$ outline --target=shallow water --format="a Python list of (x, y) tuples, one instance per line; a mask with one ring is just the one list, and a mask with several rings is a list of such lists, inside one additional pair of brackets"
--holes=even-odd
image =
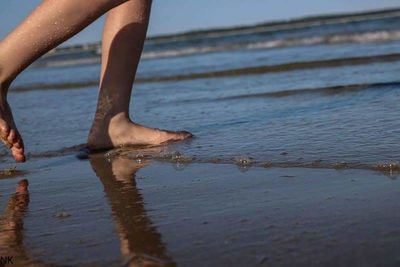
[[(34, 264), (117, 266), (129, 263), (190, 266), (221, 265), (313, 266), (328, 265), (395, 266), (399, 264), (398, 187), (400, 152), (400, 90), (400, 42), (397, 36), (399, 14), (395, 13), (378, 18), (365, 17), (316, 25), (291, 24), (284, 29), (259, 27), (249, 30), (198, 37), (188, 36), (181, 40), (162, 40), (148, 42), (131, 103), (131, 116), (137, 122), (166, 129), (184, 129), (196, 134), (193, 140), (151, 148), (122, 148), (89, 157), (80, 151), (84, 146), (97, 100), (98, 54), (53, 54), (43, 58), (40, 64), (31, 67), (18, 78), (9, 96), (17, 124), (23, 135), (28, 153), (28, 163), (17, 166), (16, 171), (2, 173), (0, 179), (0, 208), (4, 211), (0, 226), (15, 225), (13, 232), (0, 229), (0, 242), (7, 240), (0, 253), (15, 253), (21, 265)], [(11, 195), (17, 182), (23, 178), (29, 180), (29, 198)], [(5, 149), (1, 148), (1, 170), (15, 166)], [(88, 62), (73, 61), (80, 55)], [(267, 42), (279, 40), (277, 46)]]
[[(192, 132), (197, 136), (194, 140), (167, 147), (170, 153), (176, 152), (208, 162), (213, 158), (228, 160), (238, 156), (245, 156), (253, 158), (255, 162), (292, 163), (309, 164), (317, 160), (327, 164), (341, 163), (371, 165), (397, 163), (400, 157), (400, 150), (398, 138), (400, 132), (398, 103), (399, 99), (399, 87), (398, 74), (400, 70), (399, 61), (391, 62), (284, 72), (241, 76), (139, 84), (135, 87), (131, 115), (137, 122), (168, 129), (185, 129)], [(76, 90), (60, 90), (30, 91), (12, 94), (10, 100), (15, 110), (29, 152), (36, 156), (51, 151), (84, 143), (94, 111), (97, 92), (95, 86)], [(59, 119), (53, 114), (60, 114)]]
[[(151, 263), (175, 266), (233, 265), (240, 266), (258, 265), (347, 266), (353, 265), (374, 266), (394, 266), (398, 264), (399, 234), (398, 224), (399, 194), (398, 179), (390, 179), (380, 174), (364, 170), (332, 170), (293, 168), (253, 168), (246, 172), (239, 172), (235, 165), (205, 164), (192, 164), (183, 170), (178, 170), (166, 163), (150, 163), (121, 158), (110, 161), (101, 156), (93, 157), (88, 161), (79, 161), (70, 156), (65, 158), (35, 161), (28, 164), (41, 168), (28, 175), (30, 183), (30, 201), (25, 214), (20, 217), (3, 217), (3, 220), (20, 220), (24, 224), (15, 231), (23, 236), (17, 248), (30, 256), (26, 262), (33, 261), (40, 264), (113, 266), (125, 263)], [(5, 204), (16, 180), (4, 180), (0, 184), (1, 204)], [(22, 252), (14, 257), (21, 259)]]

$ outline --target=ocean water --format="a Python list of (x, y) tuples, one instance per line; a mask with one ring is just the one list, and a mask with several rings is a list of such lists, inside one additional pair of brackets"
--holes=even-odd
[[(54, 50), (18, 76), (9, 95), (17, 125), (23, 136), (28, 154), (28, 163), (18, 165), (15, 175), (0, 177), (0, 208), (5, 209), (0, 224), (14, 220), (16, 241), (8, 248), (18, 248), (18, 258), (39, 264), (108, 266), (151, 263), (161, 265), (202, 266), (206, 265), (267, 266), (339, 266), (396, 266), (400, 262), (397, 253), (400, 241), (398, 232), (400, 141), (400, 10), (384, 12), (314, 19), (226, 30), (199, 32), (147, 40), (131, 101), (131, 116), (134, 121), (150, 126), (175, 130), (188, 130), (196, 136), (192, 140), (150, 148), (121, 148), (88, 157), (81, 150), (84, 146), (96, 106), (100, 61), (96, 45), (79, 48)], [(17, 180), (27, 178), (30, 184), (30, 201), (13, 198), (12, 192)], [(2, 147), (0, 160), (2, 169), (16, 165)], [(18, 214), (11, 213), (6, 199), (19, 203)], [(0, 231), (0, 243), (4, 241), (5, 231)]]
[[(197, 161), (208, 162), (216, 160), (228, 162), (241, 157), (259, 164), (272, 164), (282, 166), (307, 166), (316, 165), (330, 167), (339, 164), (352, 167), (373, 168), (381, 164), (396, 166), (400, 158), (399, 128), (400, 42), (400, 12), (394, 11), (380, 14), (296, 23), (266, 27), (261, 26), (240, 30), (173, 37), (148, 41), (139, 69), (131, 105), (131, 117), (139, 123), (169, 129), (185, 129), (197, 136), (194, 140), (164, 148), (167, 154), (179, 153)], [(10, 95), (10, 100), (15, 111), (18, 124), (25, 138), (28, 152), (36, 157), (84, 143), (95, 106), (100, 65), (84, 59), (93, 59), (93, 55), (87, 51), (55, 52), (42, 59), (18, 78)]]

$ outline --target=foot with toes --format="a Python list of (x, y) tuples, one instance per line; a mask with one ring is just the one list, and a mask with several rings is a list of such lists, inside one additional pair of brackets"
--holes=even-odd
[(88, 139), (88, 147), (92, 149), (101, 149), (110, 148), (128, 145), (136, 146), (147, 145), (158, 145), (169, 142), (185, 140), (194, 136), (186, 131), (170, 131), (147, 127), (134, 123), (124, 116), (123, 115), (119, 116), (115, 116), (106, 123), (98, 125), (94, 124), (90, 132)]
[(17, 162), (25, 162), (24, 148), (23, 141), (21, 136), (18, 131), (14, 122), (11, 110), (6, 100), (0, 100), (0, 139), (6, 147), (10, 149), (12, 154), (14, 158)]

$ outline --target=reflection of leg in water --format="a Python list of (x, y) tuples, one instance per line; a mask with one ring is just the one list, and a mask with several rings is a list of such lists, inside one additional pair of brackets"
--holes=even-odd
[(166, 249), (161, 240), (161, 236), (153, 225), (148, 216), (145, 209), (142, 197), (137, 189), (134, 174), (147, 163), (138, 163), (133, 160), (122, 158), (113, 159), (110, 163), (101, 155), (92, 155), (90, 161), (93, 169), (103, 184), (105, 192), (110, 204), (112, 211), (112, 215), (115, 221), (117, 230), (121, 241), (121, 252), (129, 261), (130, 266), (138, 265), (143, 266), (175, 265), (167, 254)]
[(23, 246), (23, 219), (29, 203), (28, 182), (27, 180), (23, 180), (18, 183), (15, 194), (11, 196), (5, 210), (0, 218), (0, 255), (4, 257), (12, 257), (13, 265), (17, 264), (22, 266), (27, 263), (31, 263), (27, 254)]
[(21, 264), (28, 261), (29, 259), (23, 247), (23, 219), (27, 209), (29, 202), (28, 184), (27, 180), (23, 180), (18, 183), (18, 185), (16, 189), (16, 193), (11, 196), (4, 212), (0, 218), (0, 255), (4, 257), (11, 256), (14, 264)]
[[(23, 244), (23, 220), (29, 204), (28, 180), (23, 179), (18, 184), (15, 193), (10, 198), (4, 212), (0, 216), (0, 256), (7, 257), (12, 257), (12, 264), (6, 266), (52, 266), (51, 264), (47, 264), (40, 261), (34, 260), (30, 257)], [(3, 266), (1, 262), (0, 266)]]

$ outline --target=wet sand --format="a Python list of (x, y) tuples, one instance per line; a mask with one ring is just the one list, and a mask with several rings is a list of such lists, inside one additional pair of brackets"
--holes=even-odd
[[(171, 163), (142, 161), (121, 157), (110, 158), (99, 154), (87, 160), (79, 160), (74, 156), (54, 159), (44, 159), (26, 164), (40, 166), (38, 170), (27, 175), (30, 185), (29, 200), (18, 216), (12, 215), (6, 208), (7, 198), (13, 198), (12, 193), (19, 178), (4, 179), (0, 185), (2, 220), (15, 221), (14, 238), (18, 254), (16, 258), (26, 264), (26, 259), (37, 264), (108, 266), (119, 266), (123, 264), (152, 264), (170, 266), (256, 266), (395, 266), (399, 264), (400, 232), (398, 225), (400, 218), (399, 180), (376, 171), (293, 168), (269, 168), (252, 167), (245, 170), (231, 164), (203, 164), (175, 165)], [(9, 236), (10, 231), (0, 230), (0, 241)]]

